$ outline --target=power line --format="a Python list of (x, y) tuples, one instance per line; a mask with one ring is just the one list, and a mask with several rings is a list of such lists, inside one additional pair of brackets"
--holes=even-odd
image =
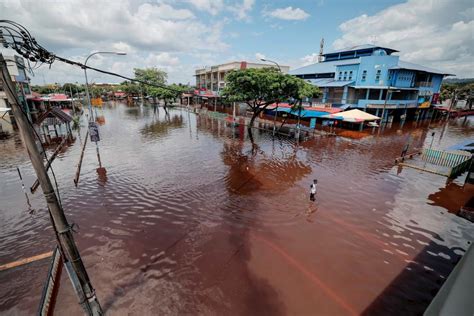
[[(24, 57), (29, 62), (35, 62), (35, 70), (43, 64), (49, 64), (51, 66), (56, 60), (85, 69), (89, 69), (97, 72), (109, 75), (150, 86), (164, 89), (179, 93), (182, 91), (161, 84), (157, 84), (129, 77), (116, 73), (89, 66), (83, 64), (57, 55), (49, 51), (39, 44), (36, 41), (25, 27), (18, 23), (10, 20), (0, 20), (0, 43), (6, 48), (10, 48), (16, 51), (20, 55)], [(38, 66), (36, 65), (39, 61), (41, 64)]]

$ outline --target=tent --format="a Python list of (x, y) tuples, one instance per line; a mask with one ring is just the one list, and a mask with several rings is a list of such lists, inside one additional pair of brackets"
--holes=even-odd
[(341, 120), (345, 122), (357, 123), (361, 123), (367, 121), (371, 121), (378, 120), (381, 118), (363, 111), (357, 109), (353, 109), (348, 111), (331, 114), (323, 116), (323, 118)]

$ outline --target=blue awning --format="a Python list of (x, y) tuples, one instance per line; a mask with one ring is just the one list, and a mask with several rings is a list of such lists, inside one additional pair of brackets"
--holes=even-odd
[(299, 113), (301, 113), (301, 116), (299, 117), (312, 118), (317, 117), (321, 117), (329, 114), (328, 112), (309, 110), (304, 110), (304, 109), (300, 111), (296, 110), (292, 111), (291, 108), (278, 108), (277, 111), (279, 112), (283, 112), (291, 114), (297, 116), (299, 116)]

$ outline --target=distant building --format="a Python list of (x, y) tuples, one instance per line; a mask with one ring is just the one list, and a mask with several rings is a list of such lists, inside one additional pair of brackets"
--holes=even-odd
[[(217, 94), (225, 87), (225, 77), (227, 73), (233, 70), (252, 68), (261, 68), (276, 67), (276, 65), (267, 63), (252, 63), (244, 61), (239, 62), (231, 62), (219, 65), (218, 65), (195, 70), (196, 82), (196, 88), (199, 90), (207, 90)], [(287, 73), (289, 70), (289, 66), (280, 66), (282, 72)]]
[[(30, 113), (35, 111), (35, 106), (33, 102), (28, 102), (29, 98), (32, 94), (30, 86), (30, 80), (26, 73), (26, 68), (24, 58), (17, 55), (9, 55), (0, 53), (2, 54), (5, 61), (7, 65), (7, 68), (12, 80), (17, 87), (18, 96), (21, 103), (25, 112), (31, 117)], [(0, 116), (2, 119), (0, 123), (3, 129), (7, 129), (11, 128), (11, 119), (9, 116), (11, 112), (7, 114), (1, 111)], [(0, 86), (0, 108), (11, 108), (8, 102), (6, 93), (4, 92), (5, 87)]]
[[(389, 110), (385, 115), (400, 115), (416, 108), (427, 109), (433, 103), (437, 102), (443, 77), (451, 74), (435, 69), (400, 60), (399, 56), (392, 54), (399, 51), (389, 48), (372, 45), (361, 45), (329, 53), (323, 54), (324, 61), (293, 70), (289, 73), (298, 77), (306, 79), (321, 89), (323, 93), (318, 103), (345, 108), (357, 108), (372, 112), (378, 115), (384, 107)], [(411, 114), (419, 115), (414, 109)]]

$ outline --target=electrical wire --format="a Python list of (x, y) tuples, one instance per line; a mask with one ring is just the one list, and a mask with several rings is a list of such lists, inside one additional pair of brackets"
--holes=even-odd
[[(89, 66), (60, 56), (58, 56), (39, 45), (26, 28), (20, 24), (10, 20), (0, 20), (0, 41), (6, 49), (9, 47), (13, 49), (19, 54), (28, 60), (33, 62), (40, 61), (42, 64), (47, 63), (51, 66), (56, 60), (85, 69), (89, 69), (101, 73), (117, 77), (134, 82), (175, 92), (180, 93), (181, 91), (162, 84), (153, 83), (129, 77), (116, 73)], [(4, 34), (3, 30), (7, 31), (9, 35)], [(10, 41), (6, 40), (11, 37)]]

